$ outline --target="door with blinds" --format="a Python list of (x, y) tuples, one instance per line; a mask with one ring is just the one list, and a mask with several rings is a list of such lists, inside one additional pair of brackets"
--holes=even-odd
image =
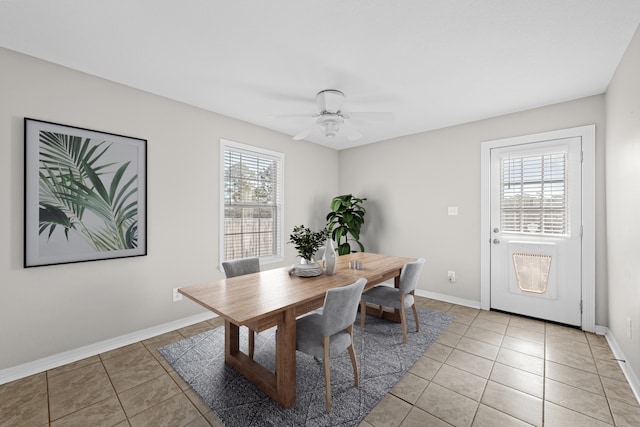
[(581, 138), (575, 137), (491, 149), (491, 308), (571, 325), (581, 326), (581, 232), (582, 228), (581, 195)]

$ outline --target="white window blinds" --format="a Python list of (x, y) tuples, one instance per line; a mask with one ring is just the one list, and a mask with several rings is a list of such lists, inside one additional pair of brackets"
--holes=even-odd
[(221, 156), (222, 160), (222, 187), (223, 222), (222, 233), (223, 239), (222, 260), (230, 260), (249, 257), (269, 258), (282, 256), (282, 229), (281, 220), (283, 193), (282, 173), (284, 158), (283, 154), (222, 140)]
[(500, 203), (501, 225), (502, 232), (536, 234), (567, 235), (569, 231), (567, 167), (567, 152), (562, 152), (530, 155), (505, 156), (500, 159), (501, 169), (501, 196)]

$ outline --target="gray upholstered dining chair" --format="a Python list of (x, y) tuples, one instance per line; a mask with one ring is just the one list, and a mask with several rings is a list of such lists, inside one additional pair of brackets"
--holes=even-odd
[(327, 291), (325, 298), (322, 314), (313, 314), (300, 318), (296, 322), (296, 349), (302, 352), (323, 360), (326, 393), (326, 411), (331, 412), (330, 358), (331, 355), (338, 355), (348, 348), (354, 373), (354, 386), (359, 387), (359, 379), (358, 368), (352, 335), (353, 331), (353, 324), (355, 320), (361, 295), (367, 280), (361, 277), (354, 283), (348, 286), (333, 288)]
[[(230, 278), (258, 272), (260, 271), (259, 259), (256, 257), (251, 258), (247, 258), (228, 261), (222, 263), (222, 266), (225, 272), (226, 277)], [(249, 328), (248, 335), (248, 348), (249, 356), (252, 360), (254, 358), (255, 336), (255, 331)]]
[(366, 313), (366, 304), (369, 303), (380, 307), (379, 313), (382, 315), (382, 307), (388, 307), (400, 310), (403, 339), (403, 343), (407, 343), (407, 325), (405, 308), (411, 307), (415, 318), (416, 328), (417, 333), (419, 330), (419, 322), (417, 310), (415, 304), (414, 292), (419, 278), (425, 262), (425, 258), (421, 258), (416, 261), (407, 263), (404, 265), (400, 275), (398, 288), (386, 286), (377, 286), (363, 293), (361, 300), (361, 313), (360, 330), (364, 329)]

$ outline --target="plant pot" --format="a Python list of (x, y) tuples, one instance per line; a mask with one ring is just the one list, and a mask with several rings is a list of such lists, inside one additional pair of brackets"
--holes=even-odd
[(313, 277), (321, 275), (324, 272), (321, 266), (315, 262), (312, 263), (305, 263), (307, 264), (298, 263), (293, 265), (290, 270), (290, 274), (295, 276), (304, 277)]

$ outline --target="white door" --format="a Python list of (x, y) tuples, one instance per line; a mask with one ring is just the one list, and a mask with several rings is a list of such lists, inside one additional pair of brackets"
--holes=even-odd
[(566, 138), (493, 148), (490, 153), (491, 182), (490, 187), (491, 209), (490, 289), (490, 304), (491, 308), (571, 325), (581, 326), (581, 321), (582, 203), (581, 137)]

